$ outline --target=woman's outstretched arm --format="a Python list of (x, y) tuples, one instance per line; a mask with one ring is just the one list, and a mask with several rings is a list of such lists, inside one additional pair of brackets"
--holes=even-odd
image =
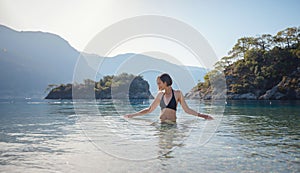
[(201, 117), (208, 120), (212, 120), (213, 118), (211, 116), (204, 114), (199, 113), (194, 110), (189, 108), (181, 91), (180, 90), (180, 94), (179, 101), (184, 111), (189, 114), (196, 116)]
[(161, 96), (162, 96), (162, 94), (160, 91), (155, 98), (154, 100), (149, 107), (142, 110), (138, 112), (132, 114), (128, 114), (123, 117), (128, 118), (132, 118), (132, 117), (144, 115), (150, 113), (155, 110), (158, 105), (159, 105)]

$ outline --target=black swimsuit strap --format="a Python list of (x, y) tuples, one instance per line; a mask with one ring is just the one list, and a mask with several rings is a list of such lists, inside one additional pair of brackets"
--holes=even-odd
[[(176, 97), (174, 95), (174, 90), (172, 88), (172, 96), (170, 101), (174, 98), (172, 97)], [(165, 93), (163, 93), (163, 95), (161, 99), (163, 100)], [(170, 103), (171, 102), (169, 102), (169, 103)]]

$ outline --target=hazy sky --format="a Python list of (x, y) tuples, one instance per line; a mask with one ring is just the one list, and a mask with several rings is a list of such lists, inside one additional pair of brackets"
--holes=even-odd
[[(280, 30), (290, 27), (300, 25), (300, 0), (196, 0), (102, 0), (98, 1), (86, 0), (0, 0), (0, 24), (5, 25), (19, 31), (41, 31), (54, 33), (59, 35), (65, 39), (74, 47), (80, 51), (82, 51), (90, 40), (99, 32), (110, 25), (123, 19), (140, 15), (151, 14), (167, 16), (177, 19), (190, 25), (199, 31), (208, 41), (215, 51), (218, 58), (225, 56), (235, 43), (237, 39), (243, 36), (253, 36), (266, 33), (275, 34)], [(185, 62), (189, 64), (193, 62)]]

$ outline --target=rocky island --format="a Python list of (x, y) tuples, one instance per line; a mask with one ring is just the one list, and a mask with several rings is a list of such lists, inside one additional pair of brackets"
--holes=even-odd
[[(78, 99), (89, 99), (93, 98), (100, 99), (109, 99), (113, 98), (118, 99), (127, 99), (125, 98), (134, 99), (146, 99), (153, 98), (149, 90), (149, 86), (148, 82), (144, 80), (142, 76), (135, 76), (127, 73), (123, 73), (116, 76), (112, 75), (104, 76), (100, 81), (96, 82), (92, 80), (88, 79), (84, 80), (84, 83), (80, 84), (62, 84), (58, 86), (50, 85), (50, 87), (55, 86), (44, 99), (72, 99), (74, 95)], [(91, 93), (95, 93), (91, 97)]]
[[(265, 100), (300, 100), (300, 27), (292, 27), (279, 32), (275, 35), (265, 34), (255, 37), (246, 37), (240, 38), (228, 54), (215, 64), (215, 69), (206, 74), (205, 81), (197, 84), (190, 92), (186, 94), (186, 97), (192, 99), (202, 99), (206, 100), (213, 99), (244, 100), (256, 100), (260, 99)], [(222, 79), (225, 87), (219, 86), (222, 81)]]

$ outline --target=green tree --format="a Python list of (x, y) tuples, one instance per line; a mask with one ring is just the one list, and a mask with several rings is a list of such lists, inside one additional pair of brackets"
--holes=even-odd
[(257, 45), (258, 49), (265, 51), (266, 50), (270, 50), (271, 46), (272, 48), (273, 43), (273, 39), (272, 35), (268, 34), (264, 34), (259, 37), (255, 38), (255, 43), (253, 44)]
[(204, 78), (204, 82), (197, 85), (198, 89), (202, 91), (210, 91), (214, 80), (217, 79), (222, 79), (217, 77), (219, 73), (216, 73), (224, 70), (228, 91), (235, 93), (243, 93), (247, 92), (258, 93), (262, 93), (278, 84), (284, 77), (289, 75), (300, 67), (300, 42), (299, 44), (300, 36), (299, 27), (291, 27), (278, 32), (275, 36), (268, 34), (262, 34), (261, 36), (253, 37), (243, 37), (237, 40), (237, 42), (229, 52), (228, 55), (222, 58), (214, 65), (215, 69), (207, 73)]
[(233, 59), (237, 59), (244, 58), (244, 53), (245, 55), (246, 51), (250, 49), (253, 42), (254, 37), (243, 37), (239, 39), (238, 38), (237, 42), (234, 46), (228, 53)]
[(284, 30), (278, 32), (274, 38), (275, 43), (278, 43), (276, 44), (280, 46), (278, 47), (285, 48), (283, 47), (291, 48), (291, 44), (292, 45), (296, 43), (299, 43), (299, 36), (300, 38), (299, 31), (299, 27), (293, 27), (291, 28), (287, 28)]

